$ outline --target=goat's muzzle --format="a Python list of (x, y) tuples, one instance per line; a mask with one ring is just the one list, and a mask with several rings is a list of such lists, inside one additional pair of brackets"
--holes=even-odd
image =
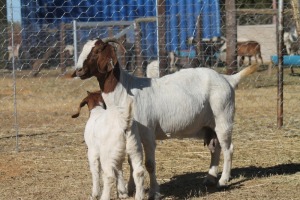
[(81, 79), (86, 79), (92, 77), (90, 76), (89, 75), (85, 70), (81, 69), (76, 69), (76, 71), (72, 74), (76, 74), (74, 76), (75, 78), (75, 76), (80, 78)]

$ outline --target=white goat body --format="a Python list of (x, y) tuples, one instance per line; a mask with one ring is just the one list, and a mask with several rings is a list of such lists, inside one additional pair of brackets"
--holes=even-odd
[[(139, 142), (139, 138), (137, 139), (130, 130), (131, 124), (131, 116), (132, 118), (131, 109), (132, 99), (128, 98), (128, 105), (125, 107), (111, 106), (105, 110), (102, 105), (97, 105), (94, 101), (93, 97), (91, 97), (97, 93), (89, 93), (89, 96), (82, 101), (79, 108), (78, 114), (72, 116), (75, 117), (79, 116), (80, 108), (87, 103), (90, 110), (90, 116), (86, 124), (84, 135), (85, 141), (88, 147), (88, 158), (93, 181), (92, 196), (93, 199), (97, 199), (100, 195), (99, 174), (100, 163), (103, 171), (103, 191), (101, 196), (101, 200), (110, 199), (110, 192), (117, 177), (118, 198), (127, 198), (128, 194), (126, 186), (123, 178), (122, 167), (125, 158), (126, 150), (132, 158), (132, 155), (134, 157), (132, 165), (139, 168), (139, 172), (143, 175), (142, 158), (142, 151)], [(136, 196), (136, 199), (142, 199), (144, 194), (143, 189), (143, 176), (138, 177), (134, 177), (136, 185), (140, 192), (139, 196)]]
[(159, 78), (159, 64), (158, 60), (155, 60), (153, 61), (149, 64), (147, 65), (146, 72), (146, 76), (149, 78)]
[[(159, 189), (155, 173), (155, 138), (167, 138), (167, 133), (171, 133), (171, 137), (195, 137), (202, 138), (206, 136), (202, 129), (208, 127), (215, 132), (219, 143), (211, 154), (212, 155), (210, 167), (205, 183), (214, 183), (218, 173), (218, 169), (221, 147), (224, 155), (224, 165), (222, 175), (218, 183), (219, 186), (224, 186), (229, 180), (230, 176), (233, 147), (231, 139), (233, 124), (235, 101), (234, 88), (242, 78), (254, 72), (257, 67), (257, 63), (234, 75), (228, 76), (219, 74), (213, 70), (206, 68), (185, 69), (170, 75), (157, 79), (141, 78), (135, 77), (127, 73), (120, 67), (114, 54), (109, 46), (102, 50), (107, 57), (101, 55), (101, 64), (97, 59), (84, 62), (89, 54), (99, 51), (104, 46), (102, 41), (98, 40), (87, 44), (79, 58), (83, 62), (78, 62), (76, 74), (83, 79), (93, 76), (97, 76), (104, 100), (108, 107), (114, 105), (119, 105), (122, 99), (128, 95), (134, 95), (134, 121), (132, 127), (132, 131), (140, 134), (145, 151), (146, 167), (150, 177), (150, 183), (149, 198), (159, 198)], [(96, 69), (102, 73), (107, 73), (106, 77), (92, 73)], [(109, 84), (112, 79), (118, 81), (112, 90)], [(130, 191), (133, 183), (129, 183), (129, 189)], [(114, 68), (110, 69), (112, 64), (114, 64)]]

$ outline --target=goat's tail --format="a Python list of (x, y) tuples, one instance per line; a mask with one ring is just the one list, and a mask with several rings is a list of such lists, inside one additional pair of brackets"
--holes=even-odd
[(247, 67), (239, 72), (233, 75), (224, 75), (224, 76), (226, 79), (234, 89), (240, 81), (241, 80), (245, 77), (256, 72), (259, 64), (258, 63), (254, 63), (256, 64), (253, 64), (248, 67)]

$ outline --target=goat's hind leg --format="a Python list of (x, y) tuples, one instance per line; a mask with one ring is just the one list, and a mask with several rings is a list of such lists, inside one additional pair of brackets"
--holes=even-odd
[(233, 120), (234, 112), (234, 101), (229, 102), (223, 111), (220, 106), (227, 102), (221, 101), (212, 107), (215, 116), (215, 126), (214, 130), (217, 137), (218, 145), (216, 149), (215, 147), (215, 152), (212, 152), (211, 163), (210, 169), (208, 175), (207, 179), (209, 181), (211, 176), (215, 178), (217, 177), (218, 170), (217, 169), (219, 163), (220, 155), (220, 150), (222, 149), (224, 160), (223, 169), (221, 177), (218, 182), (217, 187), (222, 187), (226, 186), (230, 178), (232, 163), (233, 148), (232, 139)]
[(229, 181), (231, 172), (232, 164), (233, 147), (232, 140), (232, 123), (224, 123), (224, 119), (223, 121), (222, 119), (223, 123), (218, 123), (218, 124), (215, 129), (217, 134), (220, 145), (223, 153), (224, 159), (223, 169), (222, 174), (217, 186), (219, 187), (223, 187), (226, 186)]
[[(205, 129), (205, 133), (204, 144), (208, 146), (209, 149), (211, 154), (211, 158), (210, 167), (208, 173), (208, 174), (204, 180), (204, 185), (209, 186), (213, 186), (217, 184), (218, 168), (219, 165), (221, 148), (218, 141), (215, 131), (211, 129)], [(210, 146), (213, 145), (213, 148)]]
[[(132, 169), (131, 175), (133, 178), (136, 188), (135, 200), (142, 200), (144, 197), (144, 169), (142, 164), (143, 160), (143, 154), (142, 147), (140, 139), (138, 132), (127, 131), (126, 144), (126, 149), (130, 159), (130, 166)], [(128, 190), (129, 194), (133, 192), (133, 188), (128, 188)], [(129, 183), (128, 187), (130, 187), (135, 186), (131, 183)], [(132, 182), (132, 177), (131, 180)]]
[(155, 155), (155, 151), (156, 145), (155, 140), (152, 136), (154, 135), (154, 133), (152, 134), (148, 132), (149, 133), (144, 134), (142, 139), (143, 141), (143, 145), (145, 153), (145, 164), (147, 171), (149, 175), (150, 180), (149, 199), (160, 199), (159, 185), (158, 184), (156, 178), (156, 170)]

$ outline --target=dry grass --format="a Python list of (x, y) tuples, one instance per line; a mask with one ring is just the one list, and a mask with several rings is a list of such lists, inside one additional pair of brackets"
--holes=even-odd
[[(180, 140), (173, 139), (158, 142), (157, 151), (157, 175), (161, 188), (161, 193), (164, 199), (298, 199), (300, 195), (300, 82), (300, 76), (288, 76), (289, 71), (285, 72), (284, 101), (284, 127), (279, 130), (276, 125), (277, 116), (276, 112), (277, 100), (276, 76), (274, 71), (271, 76), (265, 71), (260, 71), (243, 81), (236, 92), (236, 115), (234, 131), (234, 141), (235, 149), (231, 182), (227, 189), (219, 191), (214, 188), (207, 188), (201, 183), (208, 169), (210, 154), (201, 141), (188, 139)], [(58, 76), (57, 71), (48, 71), (44, 70), (39, 78), (29, 78), (25, 72), (17, 73), (17, 104), (19, 128), (19, 152), (15, 152), (16, 142), (14, 123), (13, 82), (11, 73), (2, 73), (0, 77), (0, 114), (1, 129), (0, 134), (0, 198), (5, 200), (16, 199), (30, 200), (35, 199), (87, 199), (91, 189), (91, 179), (86, 154), (86, 147), (83, 140), (83, 129), (88, 116), (87, 110), (83, 111), (78, 120), (70, 117), (76, 110), (79, 102), (87, 90), (97, 90), (98, 86), (95, 78), (86, 81), (66, 79)], [(128, 166), (126, 162), (123, 168), (128, 179)], [(147, 176), (145, 188), (149, 188), (149, 181)]]

